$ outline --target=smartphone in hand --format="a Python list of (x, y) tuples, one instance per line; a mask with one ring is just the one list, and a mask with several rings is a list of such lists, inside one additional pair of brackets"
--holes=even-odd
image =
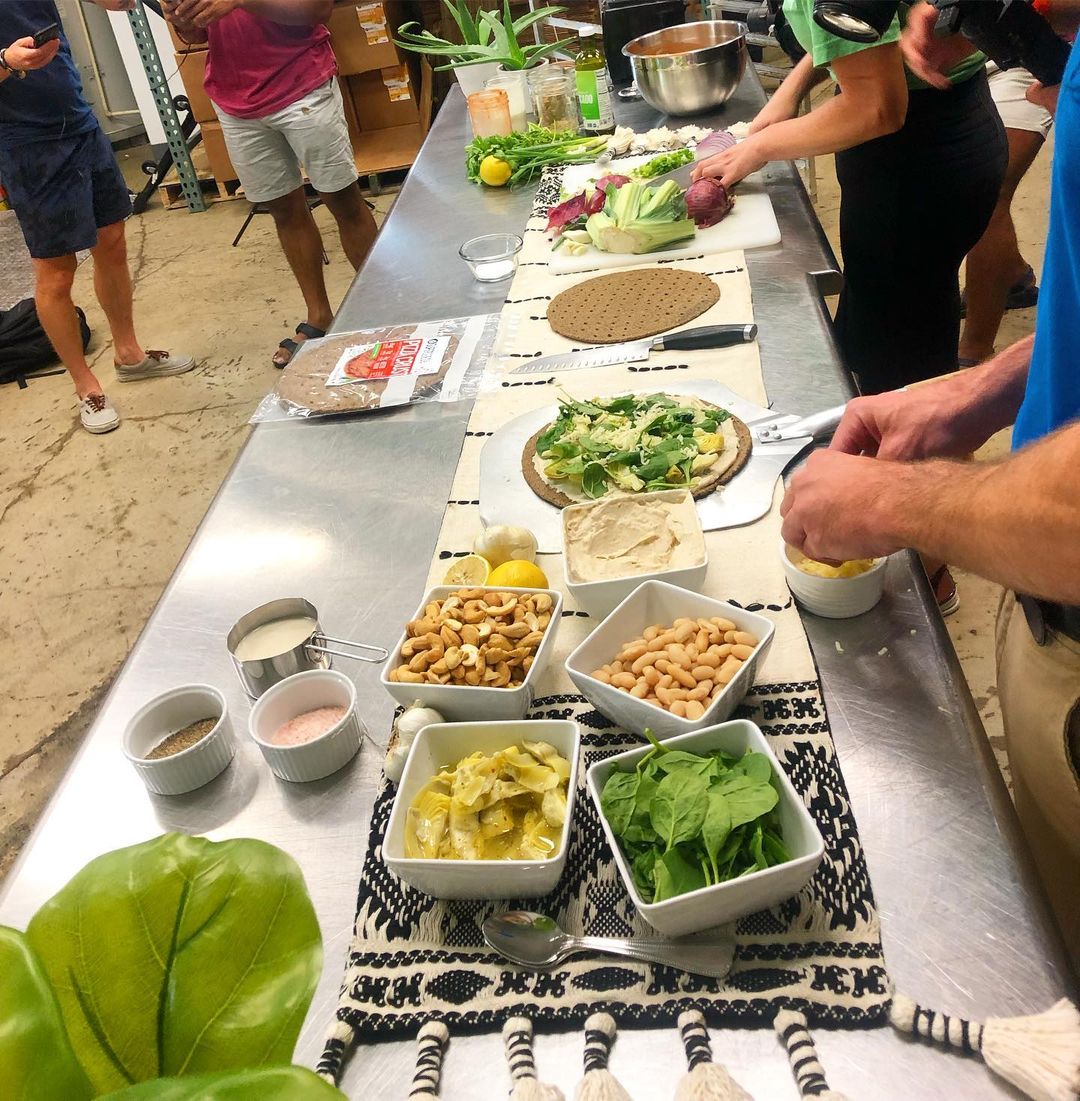
[(40, 48), (49, 42), (58, 38), (60, 33), (59, 24), (55, 22), (37, 31), (32, 37), (34, 49)]

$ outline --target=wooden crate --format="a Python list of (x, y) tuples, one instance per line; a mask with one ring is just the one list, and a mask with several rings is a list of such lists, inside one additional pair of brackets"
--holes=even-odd
[[(205, 148), (200, 144), (190, 153), (200, 187), (207, 202), (218, 202), (244, 197), (238, 180), (217, 180), (210, 169)], [(166, 176), (159, 188), (159, 193), (164, 209), (188, 209), (181, 185), (174, 166)]]

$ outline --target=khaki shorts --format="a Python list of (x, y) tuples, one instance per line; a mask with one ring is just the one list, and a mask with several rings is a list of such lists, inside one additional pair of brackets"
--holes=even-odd
[(283, 196), (302, 186), (304, 170), (317, 192), (333, 194), (356, 182), (358, 178), (340, 91), (336, 80), (332, 78), (317, 89), (279, 111), (257, 119), (244, 119), (229, 115), (215, 105), (230, 158), (249, 202), (266, 202)]
[(986, 69), (992, 98), (1005, 128), (1039, 133), (1044, 140), (1048, 135), (1053, 123), (1053, 117), (1046, 109), (1026, 100), (1026, 92), (1035, 82), (1034, 76), (1026, 70), (1018, 67), (1008, 70), (1000, 70), (994, 62), (989, 62)]
[(1080, 643), (1048, 630), (1046, 645), (1037, 645), (1014, 593), (1004, 593), (997, 620), (997, 666), (998, 686), (1017, 813), (1039, 873), (1050, 900), (1074, 967), (1080, 972), (1080, 714)]

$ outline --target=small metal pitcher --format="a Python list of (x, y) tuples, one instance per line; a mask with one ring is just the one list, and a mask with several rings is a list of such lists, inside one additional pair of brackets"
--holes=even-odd
[[(291, 675), (309, 670), (329, 668), (332, 664), (331, 655), (379, 664), (389, 656), (386, 649), (326, 635), (321, 631), (316, 607), (304, 598), (282, 598), (262, 605), (247, 613), (237, 621), (227, 636), (227, 647), (235, 669), (245, 691), (252, 699), (256, 699), (271, 686)], [(236, 650), (242, 640), (256, 628), (270, 622), (295, 616), (312, 618), (316, 626), (309, 636), (290, 650), (266, 659), (244, 660), (236, 658)], [(371, 656), (332, 647), (328, 643), (358, 651), (369, 651)]]

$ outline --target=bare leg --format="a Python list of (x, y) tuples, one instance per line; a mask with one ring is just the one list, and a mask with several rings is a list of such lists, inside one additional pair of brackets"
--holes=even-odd
[(77, 395), (81, 399), (90, 394), (103, 394), (102, 387), (86, 362), (79, 324), (71, 294), (71, 290), (77, 265), (74, 254), (55, 258), (33, 260), (36, 278), (35, 303), (39, 320), (54, 349), (71, 376)]
[[(266, 204), (274, 219), (281, 245), (305, 301), (307, 323), (320, 329), (326, 329), (332, 321), (333, 313), (328, 298), (322, 268), (322, 238), (308, 208), (303, 187)], [(273, 358), (276, 363), (285, 364), (289, 358), (287, 353), (280, 348)], [(293, 339), (301, 341), (305, 338), (299, 335)]]
[(1020, 253), (1010, 209), (1017, 187), (1043, 145), (1044, 138), (1037, 132), (1007, 129), (1009, 153), (1008, 165), (997, 204), (986, 231), (967, 257), (966, 284), (967, 314), (959, 347), (959, 358), (981, 361), (991, 356), (1004, 311), (1009, 290), (1025, 275), (1028, 266)]
[(114, 362), (118, 364), (139, 364), (146, 356), (135, 334), (133, 326), (133, 290), (128, 266), (124, 222), (118, 222), (99, 230), (97, 244), (91, 250), (94, 262), (94, 284), (96, 295), (109, 323), (112, 337)]
[(377, 226), (370, 209), (362, 196), (358, 184), (354, 183), (335, 193), (320, 193), (322, 200), (337, 222), (342, 246), (352, 266), (358, 271), (369, 251), (377, 233)]

